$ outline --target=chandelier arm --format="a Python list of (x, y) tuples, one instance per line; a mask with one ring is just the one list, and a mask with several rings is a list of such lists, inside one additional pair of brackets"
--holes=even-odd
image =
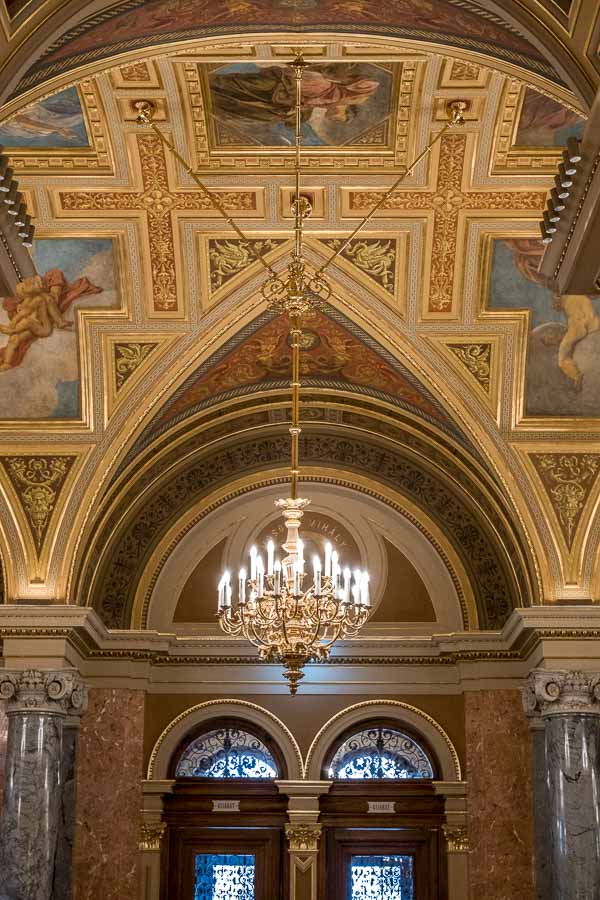
[(152, 120), (153, 110), (149, 104), (137, 104), (139, 109), (138, 123), (148, 125), (179, 162), (227, 223), (244, 243), (250, 253), (266, 270), (271, 278), (276, 279), (277, 275), (273, 268), (268, 264), (261, 253), (253, 247), (249, 239), (229, 214), (218, 196), (205, 185), (187, 161), (179, 152), (165, 134)]
[(376, 213), (398, 189), (400, 185), (415, 169), (418, 165), (431, 151), (449, 129), (463, 123), (462, 114), (459, 109), (449, 109), (450, 119), (438, 133), (415, 159), (400, 175), (391, 187), (381, 198), (371, 210), (356, 227), (351, 234), (323, 265), (316, 270), (317, 279), (324, 273), (335, 260), (339, 256), (347, 249), (350, 244), (370, 221)]

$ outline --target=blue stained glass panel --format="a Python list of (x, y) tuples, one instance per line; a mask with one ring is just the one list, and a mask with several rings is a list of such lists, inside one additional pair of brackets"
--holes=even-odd
[(228, 854), (196, 854), (196, 876), (194, 900), (254, 900), (255, 858), (253, 854), (244, 855)]
[(360, 856), (351, 856), (350, 872), (351, 876), (349, 900), (414, 900), (414, 861), (411, 855), (378, 855)]

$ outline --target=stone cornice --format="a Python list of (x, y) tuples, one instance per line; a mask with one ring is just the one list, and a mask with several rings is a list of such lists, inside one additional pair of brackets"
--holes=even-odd
[[(429, 684), (443, 685), (447, 691), (469, 690), (484, 686), (518, 686), (532, 668), (595, 670), (600, 652), (600, 606), (548, 606), (514, 611), (502, 631), (468, 632), (405, 637), (395, 634), (339, 642), (331, 661), (309, 665), (307, 684), (312, 676), (352, 691), (375, 678), (382, 689), (398, 681), (397, 668), (408, 689), (425, 690)], [(143, 689), (165, 691), (170, 682), (176, 683), (185, 690), (201, 675), (210, 693), (212, 684), (236, 676), (251, 690), (262, 682), (278, 680), (278, 668), (260, 662), (250, 646), (243, 641), (214, 635), (194, 637), (147, 631), (109, 631), (91, 608), (23, 604), (0, 607), (0, 638), (3, 642), (4, 666), (19, 669), (76, 667), (88, 679), (117, 683), (128, 679)]]

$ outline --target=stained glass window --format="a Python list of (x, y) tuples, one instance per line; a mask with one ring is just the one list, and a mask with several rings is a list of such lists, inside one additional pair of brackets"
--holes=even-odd
[(192, 741), (186, 748), (180, 758), (175, 771), (176, 777), (243, 778), (277, 778), (279, 773), (277, 764), (270, 751), (258, 737), (237, 726), (222, 726), (203, 733)]
[(360, 856), (351, 856), (350, 876), (350, 893), (349, 900), (414, 900), (414, 861), (411, 855), (398, 855)]
[(196, 875), (194, 900), (254, 900), (255, 895), (254, 890), (255, 859), (253, 855), (215, 854), (196, 854)]
[(402, 732), (391, 727), (375, 726), (365, 728), (346, 739), (336, 752), (329, 767), (328, 774), (329, 778), (344, 779), (381, 779), (385, 778), (398, 779), (434, 778), (433, 767), (427, 754), (412, 738)]

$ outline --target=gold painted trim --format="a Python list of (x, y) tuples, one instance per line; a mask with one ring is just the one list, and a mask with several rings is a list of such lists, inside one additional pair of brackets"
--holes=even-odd
[[(175, 717), (164, 729), (155, 743), (150, 756), (147, 771), (147, 780), (154, 780), (154, 768), (157, 755), (168, 734), (181, 722), (196, 712), (214, 708), (225, 705), (234, 705), (246, 710), (250, 709), (264, 716), (277, 725), (286, 736), (295, 755), (299, 770), (303, 779), (305, 778), (305, 769), (301, 752), (294, 736), (282, 720), (273, 713), (257, 704), (239, 699), (220, 698), (194, 705)], [(276, 736), (271, 735), (275, 741)]]
[(442, 726), (431, 716), (417, 707), (402, 701), (386, 699), (364, 701), (353, 705), (339, 712), (330, 718), (321, 728), (312, 741), (306, 757), (305, 772), (309, 772), (311, 763), (318, 744), (331, 727), (349, 714), (362, 709), (367, 710), (376, 706), (389, 706), (398, 710), (402, 709), (410, 711), (423, 719), (437, 731), (445, 743), (452, 757), (457, 781), (462, 781), (462, 770), (458, 754), (452, 741)]

